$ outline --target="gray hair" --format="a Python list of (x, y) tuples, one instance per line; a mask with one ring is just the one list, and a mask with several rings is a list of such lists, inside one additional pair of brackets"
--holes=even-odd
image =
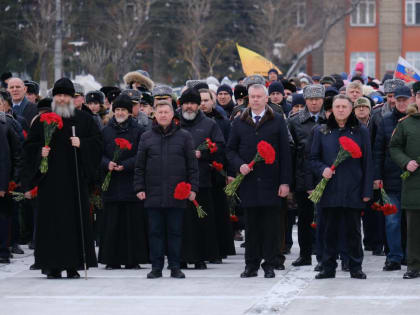
[(334, 104), (336, 100), (347, 100), (352, 107), (353, 105), (353, 103), (351, 99), (347, 96), (342, 94), (337, 94), (339, 95), (334, 96), (333, 100), (333, 104)]
[(250, 86), (248, 90), (248, 94), (249, 93), (251, 89), (260, 89), (264, 90), (266, 96), (270, 95), (268, 93), (268, 89), (266, 88), (267, 87), (261, 84), (254, 84)]

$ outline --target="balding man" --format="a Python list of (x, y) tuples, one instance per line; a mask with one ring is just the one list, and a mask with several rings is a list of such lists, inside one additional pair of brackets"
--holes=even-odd
[(27, 88), (22, 80), (18, 78), (11, 78), (8, 82), (8, 87), (7, 89), (11, 96), (13, 105), (13, 112), (20, 116), (24, 117), (28, 125), (30, 125), (32, 120), (34, 116), (38, 114), (37, 106), (33, 103), (29, 102), (25, 96), (26, 92), (27, 92)]

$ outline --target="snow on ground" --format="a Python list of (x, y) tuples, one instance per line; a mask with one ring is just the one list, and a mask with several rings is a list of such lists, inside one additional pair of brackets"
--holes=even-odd
[(286, 271), (276, 271), (276, 279), (265, 279), (261, 270), (258, 278), (242, 279), (238, 276), (244, 269), (243, 251), (236, 242), (238, 255), (225, 260), (223, 265), (208, 265), (208, 271), (185, 270), (187, 280), (169, 279), (169, 271), (164, 269), (164, 278), (156, 280), (146, 280), (146, 275), (150, 270), (150, 265), (145, 265), (143, 270), (104, 270), (104, 266), (89, 270), (89, 280), (48, 280), (37, 271), (28, 270), (33, 261), (32, 252), (25, 247), (25, 255), (16, 255), (11, 265), (0, 265), (0, 315), (52, 314), (56, 315), (113, 314), (171, 314), (218, 314), (284, 314), (288, 315), (313, 314), (348, 314), (352, 315), (365, 314), (418, 314), (420, 303), (420, 280), (402, 280), (403, 271), (387, 273), (381, 271), (385, 257), (373, 257), (369, 251), (365, 253), (364, 269), (368, 276), (368, 281), (350, 279), (348, 273), (338, 271), (336, 280), (314, 280), (313, 266), (296, 268), (289, 265), (298, 255), (297, 240), (291, 254), (287, 256)]

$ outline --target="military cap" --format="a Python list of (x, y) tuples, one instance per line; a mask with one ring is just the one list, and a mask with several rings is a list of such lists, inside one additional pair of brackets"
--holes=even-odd
[(139, 103), (141, 99), (141, 92), (137, 90), (131, 89), (125, 89), (127, 90), (123, 90), (120, 95), (128, 95), (130, 98), (132, 102), (136, 102)]
[(251, 85), (258, 84), (265, 85), (266, 80), (265, 80), (263, 76), (259, 75), (253, 75), (246, 77), (244, 80), (244, 84), (247, 88), (248, 90)]
[(161, 84), (154, 87), (152, 91), (152, 96), (157, 99), (172, 97), (173, 91), (171, 87), (170, 86)]

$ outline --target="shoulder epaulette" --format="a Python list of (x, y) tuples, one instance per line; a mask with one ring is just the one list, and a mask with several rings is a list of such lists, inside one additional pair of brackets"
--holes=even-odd
[(398, 122), (401, 122), (405, 120), (411, 116), (409, 115), (407, 115), (398, 120)]
[(382, 104), (375, 105), (372, 109), (376, 109), (380, 108), (384, 106), (383, 102)]

